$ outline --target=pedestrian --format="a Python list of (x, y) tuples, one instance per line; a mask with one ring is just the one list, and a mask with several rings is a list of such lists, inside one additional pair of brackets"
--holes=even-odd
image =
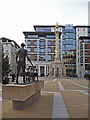
[(15, 75), (12, 71), (12, 81), (13, 83), (15, 79)]
[[(26, 61), (26, 57), (27, 59), (31, 64), (33, 67), (33, 65), (28, 56), (28, 52), (25, 48), (24, 50), (25, 44), (23, 43), (22, 42), (21, 47), (18, 51), (16, 55), (17, 71), (16, 82), (18, 85), (18, 79), (20, 71), (21, 67), (22, 68), (23, 78), (23, 83), (25, 83), (25, 73)], [(18, 59), (19, 57), (19, 61)]]
[(2, 84), (5, 84), (3, 85), (8, 84), (9, 84), (9, 79), (7, 74), (6, 74), (3, 79)]

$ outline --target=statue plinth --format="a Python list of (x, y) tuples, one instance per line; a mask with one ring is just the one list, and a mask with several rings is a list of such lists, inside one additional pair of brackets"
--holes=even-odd
[(20, 110), (27, 108), (29, 105), (30, 104), (34, 101), (40, 96), (40, 92), (44, 85), (44, 81), (38, 81), (40, 82), (36, 82), (31, 84), (24, 85), (10, 84), (2, 85), (2, 98), (8, 100), (12, 100), (12, 105), (13, 109)]

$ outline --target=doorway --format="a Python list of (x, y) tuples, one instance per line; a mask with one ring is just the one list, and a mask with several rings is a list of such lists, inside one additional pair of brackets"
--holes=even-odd
[(40, 66), (40, 70), (41, 76), (44, 76), (44, 66)]

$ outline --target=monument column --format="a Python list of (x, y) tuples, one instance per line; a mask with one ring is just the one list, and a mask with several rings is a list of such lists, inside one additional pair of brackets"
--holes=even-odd
[[(49, 73), (50, 76), (53, 76), (54, 74), (54, 77), (60, 77), (65, 76), (64, 73), (65, 75), (65, 70), (63, 62), (63, 58), (62, 49), (62, 37), (61, 33), (58, 29), (58, 23), (56, 23), (56, 28), (55, 26), (56, 29), (55, 30), (56, 40), (55, 38), (56, 43), (55, 48), (56, 49), (55, 54), (55, 61), (51, 63)], [(59, 58), (59, 36), (61, 36), (61, 40), (60, 38), (61, 42), (61, 54)]]
[(56, 43), (56, 47), (55, 45), (56, 50), (55, 59), (55, 61), (60, 61), (59, 56), (59, 33), (58, 28), (56, 32), (55, 30), (56, 40), (55, 39)]
[(61, 52), (60, 50), (61, 54), (60, 56), (61, 56), (60, 60), (61, 58), (61, 62), (63, 62), (63, 58), (62, 51), (62, 33), (61, 36)]

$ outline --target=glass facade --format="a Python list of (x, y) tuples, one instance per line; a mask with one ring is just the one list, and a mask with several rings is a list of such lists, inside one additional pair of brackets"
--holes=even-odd
[(66, 27), (63, 28), (62, 39), (63, 39), (62, 43), (63, 47), (62, 45), (63, 55), (63, 60), (66, 67), (66, 72), (67, 76), (72, 76), (70, 75), (74, 76), (76, 71), (76, 60), (75, 62), (76, 56), (76, 37), (75, 28), (72, 24), (68, 24), (64, 26)]

